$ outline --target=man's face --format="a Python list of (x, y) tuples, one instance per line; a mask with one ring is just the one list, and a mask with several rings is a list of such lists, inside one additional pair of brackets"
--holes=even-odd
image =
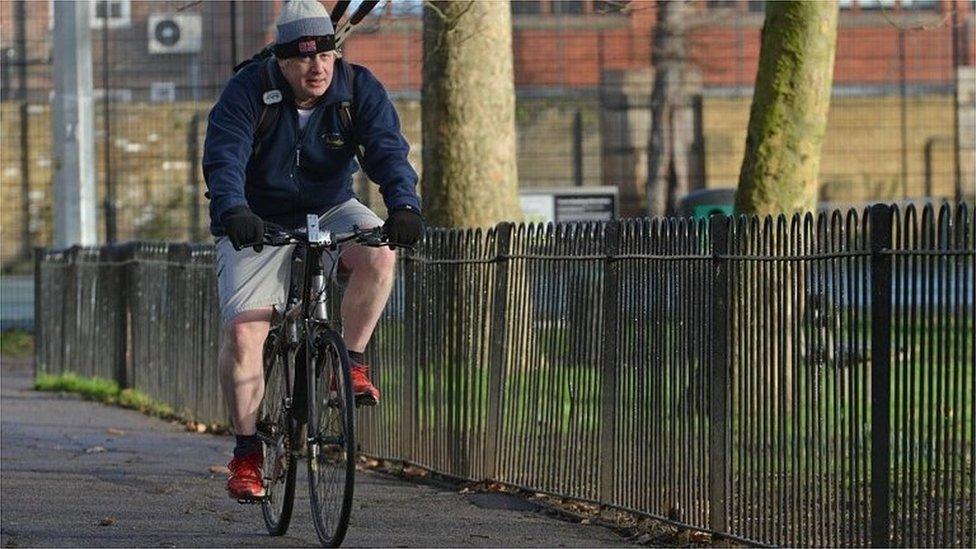
[(332, 79), (335, 60), (335, 52), (322, 52), (310, 57), (296, 57), (279, 60), (279, 65), (285, 78), (291, 86), (297, 103), (303, 103), (312, 101), (322, 96), (328, 88)]

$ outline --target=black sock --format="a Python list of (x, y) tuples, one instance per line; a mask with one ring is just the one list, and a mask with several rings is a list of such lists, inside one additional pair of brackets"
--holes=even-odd
[(351, 351), (351, 349), (348, 353), (352, 362), (360, 364), (365, 364), (366, 362), (365, 353), (365, 349), (363, 352)]
[(234, 449), (234, 458), (241, 458), (245, 456), (261, 449), (260, 441), (256, 434), (254, 435), (248, 435), (244, 436), (240, 435), (236, 435), (236, 445)]

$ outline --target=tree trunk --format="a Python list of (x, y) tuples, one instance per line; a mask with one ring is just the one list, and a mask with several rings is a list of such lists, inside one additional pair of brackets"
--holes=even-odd
[[(832, 83), (838, 12), (837, 0), (767, 2), (758, 70), (735, 206), (737, 212), (763, 216), (812, 211), (817, 208), (819, 167), (822, 141), (826, 128)], [(755, 414), (765, 413), (778, 402), (792, 410), (794, 381), (805, 358), (796, 363), (792, 349), (799, 347), (801, 357), (811, 356), (804, 312), (811, 297), (807, 289), (808, 266), (802, 262), (787, 262), (774, 269), (755, 269), (743, 282), (742, 290), (753, 296), (751, 303), (739, 297), (733, 304), (739, 310), (733, 319), (735, 331), (742, 322), (747, 333), (754, 334), (749, 347), (749, 364), (743, 362), (743, 348), (734, 348), (735, 363), (765, 376), (765, 397), (754, 400)], [(791, 239), (779, 240), (768, 235), (751, 235), (755, 254), (787, 256)], [(803, 250), (803, 234), (792, 234), (792, 241)], [(777, 222), (768, 219), (758, 227), (772, 231)], [(756, 342), (764, 341), (781, 342), (776, 350)], [(785, 278), (776, 274), (784, 272), (790, 275)]]
[(822, 142), (826, 127), (831, 92), (837, 29), (838, 5), (837, 0), (767, 2), (757, 77), (747, 133), (746, 150), (740, 174), (735, 206), (738, 213), (771, 214), (811, 211), (816, 208), (818, 192), (818, 177)]
[(653, 36), (654, 78), (651, 99), (651, 128), (648, 159), (647, 212), (649, 216), (669, 215), (675, 212), (678, 199), (693, 188), (692, 176), (702, 176), (690, 165), (695, 159), (690, 156), (695, 140), (694, 109), (689, 89), (693, 84), (687, 61), (688, 51), (687, 36), (693, 16), (691, 3), (686, 0), (659, 0), (657, 4), (658, 14)]
[(492, 226), (501, 221), (520, 220), (516, 161), (515, 102), (509, 2), (451, 1), (429, 1), (424, 6), (424, 52), (422, 97), (423, 173), (422, 192), (425, 216), (432, 225), (448, 227)]

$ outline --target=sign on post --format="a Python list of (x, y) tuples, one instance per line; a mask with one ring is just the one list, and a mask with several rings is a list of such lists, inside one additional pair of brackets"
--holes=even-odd
[(521, 208), (526, 222), (541, 223), (553, 222), (557, 223), (591, 221), (608, 221), (618, 217), (618, 203), (617, 188), (608, 186), (595, 186), (593, 187), (537, 188), (524, 189), (520, 193)]

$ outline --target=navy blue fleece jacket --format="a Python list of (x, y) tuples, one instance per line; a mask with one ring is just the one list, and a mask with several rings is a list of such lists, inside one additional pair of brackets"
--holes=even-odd
[(264, 108), (262, 96), (265, 91), (261, 71), (266, 71), (265, 62), (252, 63), (233, 76), (209, 115), (203, 160), (203, 170), (210, 196), (211, 233), (218, 237), (224, 234), (220, 219), (231, 208), (245, 205), (263, 219), (291, 228), (304, 226), (306, 214), (319, 214), (353, 197), (352, 176), (358, 168), (354, 150), (348, 145), (352, 137), (364, 148), (367, 175), (378, 184), (388, 210), (409, 207), (421, 209), (415, 189), (419, 177), (407, 161), (409, 146), (401, 133), (398, 116), (385, 90), (377, 79), (364, 67), (353, 65), (355, 84), (352, 136), (347, 135), (340, 121), (338, 103), (353, 100), (345, 73), (336, 62), (332, 82), (322, 100), (318, 102), (304, 130), (300, 130), (292, 92), (273, 59), (271, 65), (276, 85), (284, 97), (278, 122), (265, 136), (257, 153), (252, 155), (257, 125)]

